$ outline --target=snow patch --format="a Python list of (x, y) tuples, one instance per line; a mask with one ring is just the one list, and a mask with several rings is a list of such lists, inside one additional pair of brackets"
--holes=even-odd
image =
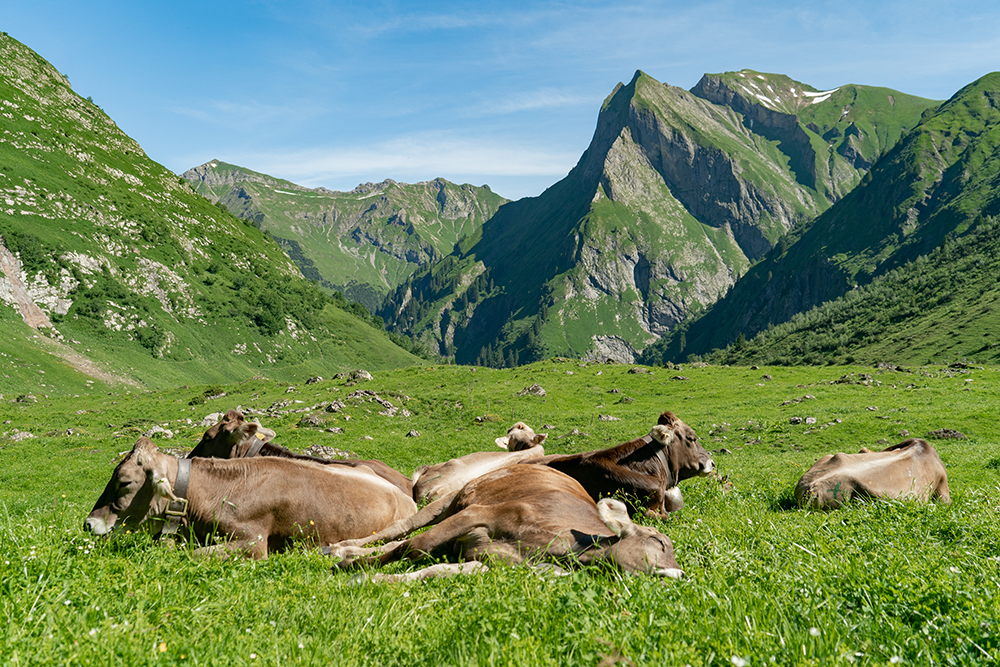
[(826, 91), (812, 92), (802, 91), (802, 95), (806, 97), (819, 97), (824, 96), (828, 97), (839, 90), (840, 87)]

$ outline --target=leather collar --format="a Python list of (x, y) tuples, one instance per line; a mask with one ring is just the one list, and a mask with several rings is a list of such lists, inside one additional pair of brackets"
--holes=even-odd
[(254, 436), (254, 442), (250, 446), (247, 452), (243, 458), (251, 458), (256, 456), (260, 451), (265, 443), (266, 442), (262, 439)]
[(173, 490), (176, 500), (171, 500), (165, 512), (166, 518), (161, 534), (171, 535), (175, 534), (181, 524), (186, 522), (188, 506), (188, 501), (186, 497), (190, 478), (191, 464), (191, 459), (182, 458), (178, 460), (178, 471)]

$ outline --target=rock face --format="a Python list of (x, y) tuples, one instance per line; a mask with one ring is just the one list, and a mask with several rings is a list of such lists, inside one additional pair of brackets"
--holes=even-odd
[[(471, 248), (458, 248), (435, 265), (440, 269), (419, 271), (388, 296), (380, 315), (399, 331), (410, 333), (459, 362), (504, 365), (558, 355), (629, 361), (689, 316), (713, 304), (792, 227), (819, 214), (861, 179), (855, 166), (872, 160), (886, 145), (860, 142), (863, 126), (849, 124), (878, 106), (847, 85), (842, 91), (821, 92), (782, 76), (747, 71), (706, 76), (691, 92), (660, 83), (639, 71), (628, 84), (619, 84), (603, 105), (591, 144), (568, 176), (538, 197), (506, 204), (484, 225), (481, 239)], [(905, 123), (915, 124), (930, 100), (877, 94), (880, 105), (894, 99), (894, 111), (907, 106)]]

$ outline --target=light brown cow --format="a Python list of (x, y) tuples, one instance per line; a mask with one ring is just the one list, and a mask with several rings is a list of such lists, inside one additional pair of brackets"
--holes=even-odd
[(202, 543), (212, 534), (233, 538), (224, 548), (227, 552), (241, 551), (255, 558), (266, 558), (269, 552), (286, 548), (296, 538), (322, 546), (370, 534), (417, 510), (412, 499), (368, 469), (323, 466), (315, 463), (270, 457), (232, 460), (201, 458), (182, 460), (159, 451), (148, 438), (140, 438), (130, 453), (117, 465), (109, 482), (85, 522), (85, 528), (102, 536), (121, 526), (136, 528), (142, 526), (157, 535), (163, 528), (168, 502), (176, 499), (174, 491), (181, 463), (190, 466), (185, 519), (186, 525), (179, 533)]
[(951, 501), (945, 468), (934, 448), (923, 439), (912, 438), (879, 452), (864, 450), (857, 454), (838, 453), (821, 458), (800, 479), (795, 490), (795, 496), (800, 505), (818, 509), (834, 509), (855, 498), (910, 498), (925, 502), (932, 499), (947, 503)]
[[(544, 465), (557, 469), (578, 480), (596, 501), (601, 497), (624, 494), (631, 512), (645, 510), (648, 516), (665, 518), (666, 512), (679, 510), (684, 502), (677, 483), (694, 476), (711, 474), (715, 468), (710, 453), (699, 444), (695, 431), (668, 410), (659, 415), (658, 421), (649, 434), (608, 449), (569, 455), (552, 455), (524, 463)], [(638, 506), (631, 501), (633, 497), (638, 500)]]
[[(325, 551), (343, 559), (335, 568), (351, 568), (363, 565), (382, 565), (400, 559), (416, 559), (445, 551), (463, 561), (499, 559), (506, 562), (541, 561), (563, 565), (609, 563), (625, 571), (677, 578), (682, 575), (669, 538), (654, 529), (633, 524), (623, 502), (608, 497), (596, 503), (576, 480), (549, 467), (516, 465), (491, 472), (474, 479), (452, 497), (431, 504), (447, 503), (443, 521), (412, 539), (386, 544), (381, 555), (373, 555), (376, 549), (337, 545)], [(440, 573), (441, 566), (434, 570), (401, 576), (377, 577), (384, 580), (430, 576)], [(481, 569), (464, 567), (462, 573)]]
[(476, 452), (441, 463), (421, 467), (414, 472), (412, 479), (414, 499), (418, 502), (437, 499), (459, 490), (468, 482), (483, 474), (528, 460), (544, 456), (545, 453), (541, 443), (546, 439), (547, 434), (537, 434), (523, 422), (517, 422), (508, 431), (506, 435), (496, 439), (496, 445), (509, 451), (501, 452)]
[(412, 496), (412, 485), (409, 479), (380, 460), (336, 459), (330, 460), (297, 453), (271, 442), (275, 436), (275, 432), (262, 426), (258, 423), (246, 421), (244, 414), (237, 410), (229, 410), (220, 421), (207, 430), (199, 443), (187, 457), (244, 458), (256, 456), (270, 456), (317, 462), (325, 465), (354, 467), (365, 466), (384, 479), (390, 482), (408, 496)]

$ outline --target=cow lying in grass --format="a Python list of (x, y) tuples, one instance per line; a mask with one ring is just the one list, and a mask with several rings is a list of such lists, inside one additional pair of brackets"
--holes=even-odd
[(417, 559), (442, 553), (451, 555), (464, 562), (450, 567), (441, 565), (407, 575), (376, 575), (372, 579), (389, 581), (474, 571), (482, 568), (469, 566), (467, 561), (486, 561), (494, 559), (510, 563), (537, 561), (561, 565), (607, 563), (625, 571), (677, 578), (682, 575), (669, 538), (654, 529), (633, 524), (623, 502), (607, 497), (596, 503), (576, 480), (549, 467), (517, 465), (490, 472), (466, 484), (461, 490), (428, 506), (444, 520), (412, 539), (385, 545), (383, 553), (375, 555), (376, 549), (340, 544), (323, 551), (343, 559), (333, 569), (355, 568), (365, 565), (381, 565), (401, 559)]
[(315, 463), (272, 457), (230, 460), (206, 458), (179, 459), (159, 451), (148, 438), (140, 438), (130, 453), (117, 465), (107, 485), (84, 524), (86, 529), (102, 536), (122, 527), (134, 529), (143, 527), (158, 535), (168, 520), (167, 505), (178, 498), (174, 491), (181, 468), (190, 466), (180, 534), (203, 544), (213, 534), (232, 539), (220, 548), (224, 553), (242, 552), (255, 558), (266, 558), (269, 552), (282, 550), (298, 539), (321, 546), (370, 534), (417, 510), (413, 500), (365, 467), (323, 466)]
[(239, 410), (229, 410), (220, 421), (207, 430), (199, 443), (186, 458), (207, 457), (234, 459), (258, 456), (287, 458), (315, 462), (327, 465), (350, 467), (364, 466), (395, 486), (408, 496), (412, 496), (412, 486), (409, 479), (380, 460), (362, 460), (340, 459), (329, 460), (297, 453), (272, 443), (275, 432), (256, 423), (247, 421)]
[(434, 500), (459, 490), (468, 482), (488, 472), (506, 467), (524, 461), (544, 456), (545, 452), (542, 443), (548, 434), (537, 434), (523, 422), (517, 422), (508, 431), (506, 435), (496, 439), (496, 444), (507, 451), (499, 452), (476, 452), (441, 463), (421, 467), (414, 472), (412, 479), (414, 500), (418, 502), (425, 500)]
[(834, 509), (855, 498), (910, 498), (925, 502), (933, 499), (949, 504), (950, 495), (945, 468), (934, 448), (926, 440), (911, 438), (879, 452), (864, 450), (857, 454), (838, 453), (821, 458), (800, 479), (794, 492), (798, 504), (816, 509)]
[[(695, 431), (668, 410), (659, 415), (658, 421), (649, 434), (612, 448), (571, 455), (552, 455), (524, 463), (543, 465), (559, 470), (579, 481), (593, 499), (620, 494), (624, 495), (632, 512), (645, 510), (647, 516), (664, 518), (666, 512), (679, 510), (684, 502), (677, 483), (696, 475), (708, 475), (714, 471), (714, 463), (709, 453), (699, 443)], [(633, 497), (638, 499), (638, 507), (631, 502)]]

